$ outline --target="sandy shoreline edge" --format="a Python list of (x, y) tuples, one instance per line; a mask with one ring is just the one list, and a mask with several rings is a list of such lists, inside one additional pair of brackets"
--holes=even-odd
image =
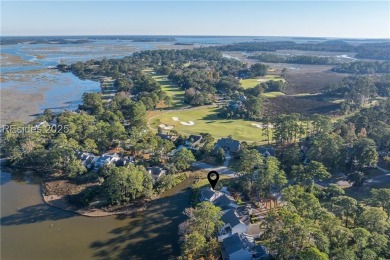
[(137, 207), (134, 205), (126, 205), (122, 206), (117, 209), (111, 211), (99, 208), (83, 209), (78, 209), (69, 204), (65, 196), (63, 195), (45, 195), (45, 181), (41, 186), (41, 195), (43, 200), (47, 205), (63, 210), (69, 211), (85, 217), (103, 217), (115, 215), (129, 215), (142, 212), (147, 208), (146, 202), (142, 207)]

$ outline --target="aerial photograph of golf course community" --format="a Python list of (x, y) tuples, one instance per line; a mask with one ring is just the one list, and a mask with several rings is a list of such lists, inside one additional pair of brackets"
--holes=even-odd
[[(291, 8), (298, 14), (304, 5), (320, 17), (302, 18), (305, 24), (313, 22), (304, 33), (286, 23), (269, 24), (269, 28), (290, 28), (279, 36), (265, 36), (267, 31), (250, 31), (253, 26), (247, 21), (235, 20), (238, 26), (232, 26), (229, 19), (199, 8), (209, 6), (212, 10), (221, 3), (165, 3), (149, 2), (164, 14), (170, 14), (173, 7), (192, 18), (191, 9), (206, 20), (215, 21), (215, 26), (197, 19), (199, 28), (185, 21), (189, 35), (180, 30), (165, 32), (159, 24), (172, 25), (172, 18), (153, 12), (157, 18), (137, 24), (127, 16), (126, 9), (135, 17), (149, 13), (150, 6), (137, 2), (96, 3), (96, 13), (78, 17), (90, 5), (86, 2), (58, 3), (33, 2), (20, 9), (25, 16), (39, 7), (63, 17), (62, 12), (70, 14), (76, 5), (80, 8), (66, 24), (58, 20), (38, 30), (39, 22), (32, 20), (30, 25), (11, 16), (20, 8), (10, 2), (4, 5), (9, 12), (2, 12), (1, 57), (0, 94), (1, 259), (102, 259), (257, 260), (266, 259), (327, 260), (373, 260), (390, 258), (390, 42), (388, 26), (379, 27), (386, 19), (386, 2), (369, 5), (363, 1), (359, 3), (323, 3), (323, 12), (346, 5), (351, 9), (343, 15), (358, 24), (361, 19), (377, 23), (377, 35), (362, 25), (358, 31), (343, 24), (340, 15), (334, 16), (341, 26), (330, 33), (317, 33), (314, 25), (325, 30), (329, 24), (322, 21), (323, 14), (309, 2), (291, 3)], [(216, 32), (219, 20), (229, 23), (233, 35), (244, 35), (235, 30), (243, 28), (246, 36), (224, 36)], [(122, 17), (131, 25), (116, 35), (103, 30), (121, 28), (115, 17)], [(262, 5), (274, 11), (272, 3), (256, 2), (241, 5), (248, 12)], [(236, 9), (236, 2), (226, 4), (226, 15)], [(114, 17), (106, 11), (115, 6), (118, 13)], [(363, 10), (372, 10), (362, 19), (359, 14)], [(157, 28), (166, 33), (157, 34), (149, 28)], [(42, 13), (42, 20), (49, 21), (49, 15)], [(86, 17), (97, 23), (82, 23)], [(197, 36), (200, 27), (207, 36)], [(103, 12), (113, 19), (99, 18)]]

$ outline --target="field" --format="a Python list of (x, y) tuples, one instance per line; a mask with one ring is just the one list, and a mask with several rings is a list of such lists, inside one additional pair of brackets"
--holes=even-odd
[(340, 108), (340, 104), (335, 102), (330, 102), (323, 99), (322, 95), (317, 95), (301, 94), (303, 95), (285, 96), (278, 96), (274, 98), (266, 100), (264, 103), (264, 111), (267, 116), (272, 117), (282, 114), (299, 113), (305, 116), (309, 116), (316, 113), (321, 114), (331, 114)]
[(276, 75), (266, 75), (266, 76), (258, 78), (244, 79), (240, 81), (242, 87), (245, 89), (254, 87), (263, 82), (266, 82), (270, 80), (280, 80), (284, 81), (285, 80)]
[[(334, 66), (324, 65), (291, 64), (285, 63), (263, 63), (270, 66), (269, 72), (276, 75), (267, 75), (266, 78), (277, 80), (281, 77), (275, 76), (280, 74), (283, 68), (287, 68), (287, 75), (286, 79), (288, 83), (285, 93), (288, 95), (290, 94), (309, 93), (318, 93), (329, 84), (339, 82), (348, 75), (339, 73), (331, 72), (330, 69)], [(241, 61), (251, 65), (258, 62), (256, 60), (248, 59), (248, 56), (239, 52), (226, 52), (224, 53), (236, 58)], [(340, 55), (343, 53), (317, 52), (309, 52), (299, 51), (300, 54), (315, 55), (324, 55), (331, 56)], [(243, 87), (248, 88), (256, 86), (259, 82), (254, 79), (249, 79), (247, 80), (243, 80)], [(297, 52), (291, 50), (279, 50), (278, 52), (293, 54)], [(256, 55), (255, 51), (249, 55)], [(277, 78), (270, 78), (275, 77)]]
[[(226, 137), (230, 135), (235, 139), (250, 142), (260, 142), (265, 139), (262, 135), (262, 129), (252, 124), (259, 124), (259, 122), (249, 121), (238, 119), (232, 120), (228, 119), (224, 119), (218, 116), (218, 108), (216, 107), (205, 106), (190, 109), (174, 110), (150, 113), (149, 116), (149, 126), (155, 130), (156, 130), (160, 124), (164, 124), (172, 126), (179, 132), (187, 135), (192, 134), (209, 133), (216, 138)], [(189, 122), (193, 121), (195, 125), (184, 125), (180, 122)], [(176, 117), (180, 120), (175, 122), (172, 117)]]

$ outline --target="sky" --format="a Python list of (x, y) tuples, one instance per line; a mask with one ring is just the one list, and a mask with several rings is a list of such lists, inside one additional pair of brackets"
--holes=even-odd
[(390, 38), (390, 1), (317, 1), (313, 0), (299, 1), (217, 1), (213, 2), (207, 1), (94, 1), (33, 1), (1, 0), (1, 36), (61, 35), (210, 35), (233, 36), (291, 36), (357, 38)]

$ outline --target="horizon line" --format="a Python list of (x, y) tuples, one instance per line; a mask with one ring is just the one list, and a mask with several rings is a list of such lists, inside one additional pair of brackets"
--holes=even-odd
[(359, 37), (350, 37), (328, 36), (312, 36), (290, 35), (217, 35), (207, 34), (203, 35), (193, 34), (195, 35), (189, 34), (73, 34), (75, 35), (70, 34), (66, 35), (67, 34), (59, 34), (57, 35), (0, 35), (0, 37), (81, 37), (104, 36), (108, 36), (112, 37), (119, 36), (117, 37), (126, 36), (155, 36), (163, 37), (161, 36), (178, 37), (276, 37), (299, 38), (315, 38), (338, 39), (348, 39), (369, 40), (390, 40), (390, 38), (381, 38)]

